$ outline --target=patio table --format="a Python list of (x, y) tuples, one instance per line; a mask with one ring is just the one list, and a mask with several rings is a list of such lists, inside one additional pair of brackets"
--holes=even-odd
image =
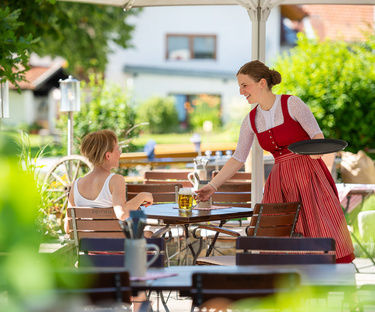
[[(150, 219), (157, 219), (163, 221), (168, 228), (171, 225), (180, 225), (184, 228), (185, 240), (193, 258), (193, 264), (195, 264), (200, 252), (201, 246), (197, 252), (194, 249), (190, 237), (189, 226), (202, 222), (215, 221), (221, 221), (219, 226), (223, 226), (227, 220), (238, 218), (250, 217), (252, 214), (252, 209), (240, 207), (231, 207), (219, 209), (205, 210), (199, 210), (193, 209), (190, 211), (185, 211), (178, 209), (178, 206), (175, 202), (170, 204), (163, 204), (149, 205), (151, 206), (141, 208)], [(215, 244), (215, 237), (214, 240), (211, 244)]]
[(177, 275), (153, 280), (138, 282), (132, 282), (131, 286), (134, 291), (150, 290), (154, 291), (173, 290), (178, 291), (184, 295), (189, 296), (192, 285), (192, 275), (197, 272), (212, 273), (271, 273), (296, 272), (300, 274), (301, 278), (301, 287), (317, 286), (325, 291), (341, 291), (350, 292), (356, 289), (355, 271), (354, 264), (330, 264), (296, 265), (271, 265), (231, 266), (174, 266), (162, 268), (154, 268), (147, 270), (152, 274), (177, 274)]

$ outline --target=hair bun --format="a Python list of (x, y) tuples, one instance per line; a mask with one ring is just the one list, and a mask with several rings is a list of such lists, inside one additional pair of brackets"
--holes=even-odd
[(274, 70), (270, 70), (271, 77), (272, 83), (272, 85), (276, 85), (280, 83), (281, 81), (281, 74), (277, 71)]

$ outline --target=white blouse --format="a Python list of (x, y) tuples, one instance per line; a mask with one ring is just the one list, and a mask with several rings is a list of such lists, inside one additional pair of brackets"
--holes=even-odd
[[(289, 114), (294, 120), (298, 122), (311, 138), (322, 132), (316, 120), (308, 106), (297, 96), (289, 96), (287, 105)], [(255, 125), (258, 132), (263, 132), (277, 126), (282, 124), (284, 122), (281, 105), (281, 95), (277, 95), (274, 103), (270, 110), (266, 111), (261, 108), (259, 104), (257, 107), (257, 112), (255, 120)], [(239, 138), (236, 149), (232, 157), (238, 161), (245, 162), (253, 142), (255, 134), (250, 123), (249, 113), (247, 114), (243, 120), (240, 130)]]

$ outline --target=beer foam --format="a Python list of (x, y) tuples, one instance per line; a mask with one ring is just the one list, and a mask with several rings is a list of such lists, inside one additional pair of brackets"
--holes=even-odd
[(180, 188), (179, 190), (179, 194), (182, 195), (193, 195), (193, 191), (192, 188)]

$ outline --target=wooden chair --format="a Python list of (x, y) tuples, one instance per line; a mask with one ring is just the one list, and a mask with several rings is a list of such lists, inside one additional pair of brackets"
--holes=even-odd
[[(192, 310), (196, 307), (202, 309), (206, 308), (209, 311), (218, 311), (219, 307), (210, 305), (207, 301), (217, 298), (224, 298), (228, 300), (227, 303), (241, 299), (255, 297), (263, 297), (273, 295), (277, 293), (290, 293), (300, 285), (300, 275), (294, 272), (289, 273), (267, 273), (251, 274), (229, 273), (194, 273), (192, 277)], [(226, 307), (222, 310), (226, 311)]]
[(151, 171), (146, 171), (144, 174), (144, 183), (147, 184), (180, 184), (184, 187), (192, 187), (191, 183), (188, 179), (187, 175), (193, 171), (189, 170), (191, 171), (186, 170), (182, 171), (173, 170), (153, 170)]
[(238, 207), (242, 207), (251, 208), (251, 183), (249, 182), (243, 183), (225, 183), (219, 187), (217, 191), (212, 195), (212, 201), (213, 205), (222, 206)]
[[(122, 268), (114, 269), (80, 268), (78, 269), (70, 269), (54, 272), (58, 275), (56, 288), (53, 292), (57, 297), (60, 302), (60, 306), (71, 298), (79, 296), (80, 301), (72, 301), (74, 306), (68, 307), (66, 311), (74, 310), (85, 311), (133, 311), (131, 304), (131, 289), (129, 277), (129, 273)], [(152, 311), (152, 306), (150, 301), (147, 300), (142, 302), (138, 310), (140, 312), (147, 312)], [(83, 296), (86, 300), (82, 301)]]
[(169, 203), (173, 202), (173, 203), (177, 202), (178, 198), (178, 191), (182, 186), (182, 184), (174, 183), (172, 184), (126, 184), (126, 188), (125, 195), (126, 200), (130, 200), (134, 197), (141, 192), (149, 192), (153, 194), (154, 203)]
[[(251, 178), (252, 176), (250, 172), (243, 172), (239, 171), (241, 172), (236, 172), (230, 179), (225, 182), (227, 183), (251, 183)], [(217, 175), (219, 171), (217, 170), (216, 170), (211, 173), (213, 179), (216, 175)]]
[[(246, 229), (247, 236), (261, 236), (284, 237), (293, 237), (295, 228), (297, 222), (300, 209), (300, 203), (296, 202), (291, 203), (278, 203), (256, 204), (254, 210), (253, 215), (251, 218), (250, 224)], [(199, 225), (198, 229), (204, 229), (216, 232), (214, 239), (221, 233), (233, 238), (241, 237), (239, 233), (221, 225), (217, 226), (209, 225)], [(205, 257), (198, 258), (197, 263), (202, 264), (216, 264), (220, 256), (210, 260), (210, 253), (212, 252), (212, 248), (208, 247)]]
[(131, 290), (129, 278), (129, 273), (123, 269), (108, 269), (101, 271), (102, 270), (84, 268), (86, 269), (75, 269), (59, 271), (55, 273), (61, 278), (56, 278), (57, 283), (55, 292), (61, 296), (86, 295), (90, 302), (90, 303), (99, 305), (103, 304), (107, 305), (110, 303), (130, 303)]
[(334, 239), (330, 238), (309, 238), (297, 237), (293, 238), (277, 237), (238, 237), (236, 243), (237, 252), (236, 257), (236, 265), (256, 265), (260, 264), (265, 265), (270, 265), (287, 264), (291, 265), (298, 264), (333, 264), (336, 262), (335, 245)]
[(80, 238), (124, 238), (124, 235), (120, 226), (119, 221), (116, 216), (112, 207), (106, 208), (77, 207), (76, 207), (67, 207), (67, 215), (69, 226), (69, 231), (68, 233), (71, 239), (73, 239), (78, 251)]
[[(125, 238), (82, 238), (79, 243), (79, 266), (110, 267), (120, 267), (124, 266), (124, 250)], [(156, 261), (150, 267), (164, 267), (165, 259), (165, 246), (164, 239), (160, 238), (148, 238), (147, 243), (155, 244), (160, 248), (160, 253)], [(152, 255), (149, 255), (150, 258)]]

